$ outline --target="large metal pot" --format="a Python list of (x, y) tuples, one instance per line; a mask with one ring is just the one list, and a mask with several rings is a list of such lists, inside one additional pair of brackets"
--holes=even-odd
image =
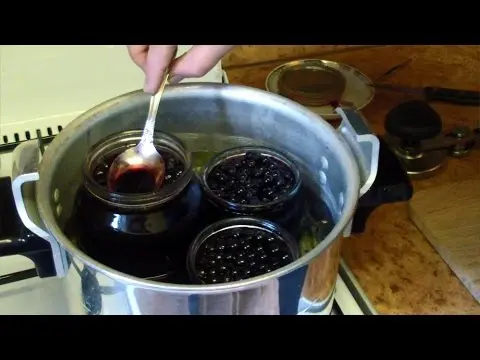
[(62, 230), (72, 211), (74, 195), (81, 182), (82, 161), (90, 148), (100, 140), (116, 132), (142, 128), (148, 107), (149, 97), (139, 90), (107, 101), (86, 112), (75, 120), (57, 136), (41, 157), (36, 142), (29, 141), (17, 147), (14, 155), (13, 190), (17, 209), (26, 228), (50, 243), (54, 259), (56, 275), (64, 278), (72, 314), (295, 314), (299, 311), (313, 312), (323, 310), (332, 299), (340, 258), (340, 246), (342, 238), (349, 235), (353, 216), (359, 199), (371, 186), (377, 173), (379, 142), (368, 130), (359, 113), (347, 110), (337, 109), (343, 121), (337, 130), (310, 110), (285, 98), (264, 91), (242, 86), (219, 84), (195, 83), (168, 87), (164, 93), (157, 123), (158, 129), (182, 137), (190, 150), (223, 150), (228, 144), (203, 141), (201, 136), (189, 141), (190, 135), (215, 134), (242, 136), (285, 150), (297, 157), (307, 167), (334, 217), (335, 227), (314, 249), (291, 264), (260, 277), (218, 285), (178, 285), (162, 283), (136, 278), (114, 270), (92, 259), (80, 250), (67, 238)]

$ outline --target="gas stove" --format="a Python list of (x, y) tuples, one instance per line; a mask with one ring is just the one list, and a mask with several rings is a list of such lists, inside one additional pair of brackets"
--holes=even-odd
[[(7, 178), (11, 176), (12, 162), (12, 151), (22, 140), (39, 139), (42, 146), (47, 147), (49, 143), (68, 123), (85, 110), (107, 99), (132, 90), (142, 83), (142, 73), (132, 66), (123, 46), (70, 46), (22, 46), (0, 46), (1, 81), (0, 88), (0, 161), (0, 178)], [(17, 255), (0, 257), (0, 315), (22, 314), (27, 315), (67, 315), (71, 313), (64, 290), (63, 279), (54, 277), (46, 278), (38, 277), (40, 271), (29, 258)], [(341, 261), (335, 292), (328, 306), (319, 313), (306, 313), (301, 309), (305, 304), (299, 305), (299, 314), (338, 315), (354, 315), (377, 314), (373, 308), (345, 263)], [(200, 81), (229, 83), (220, 63)], [(29, 82), (32, 86), (18, 87), (19, 68), (28, 69)], [(18, 64), (19, 59), (30, 59), (31, 64)], [(71, 70), (80, 59), (77, 72), (71, 76)], [(16, 210), (13, 206), (3, 211), (16, 215)], [(74, 89), (75, 96), (65, 94), (64, 89)], [(90, 83), (100, 83), (104, 85), (91, 90)], [(180, 53), (185, 52), (189, 46), (180, 46)], [(31, 99), (27, 106), (23, 103), (24, 99)], [(0, 242), (11, 240), (0, 237)], [(72, 103), (71, 98), (77, 99)]]

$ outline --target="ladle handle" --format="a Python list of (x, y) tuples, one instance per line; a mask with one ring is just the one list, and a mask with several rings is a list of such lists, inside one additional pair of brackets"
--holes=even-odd
[(141, 142), (148, 143), (153, 143), (153, 136), (155, 129), (155, 123), (159, 105), (165, 86), (168, 80), (169, 75), (166, 73), (158, 91), (155, 95), (151, 96), (149, 110), (148, 115), (144, 129), (142, 137)]

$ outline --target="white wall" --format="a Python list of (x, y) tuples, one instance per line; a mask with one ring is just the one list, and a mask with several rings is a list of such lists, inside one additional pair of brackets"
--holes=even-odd
[[(143, 74), (139, 68), (131, 62), (125, 46), (115, 45), (87, 45), (83, 46), (65, 45), (52, 46), (0, 45), (0, 135), (9, 135), (19, 131), (21, 138), (25, 129), (33, 132), (40, 127), (42, 131), (48, 127), (64, 126), (84, 111), (112, 97), (143, 87)], [(219, 64), (202, 80), (220, 82), (222, 77), (221, 65)], [(180, 45), (179, 55), (189, 49), (191, 45)], [(194, 79), (186, 81), (197, 81)]]

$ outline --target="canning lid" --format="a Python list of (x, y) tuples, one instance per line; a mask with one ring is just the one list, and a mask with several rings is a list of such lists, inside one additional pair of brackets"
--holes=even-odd
[(109, 205), (125, 209), (135, 209), (146, 210), (155, 206), (161, 205), (173, 199), (185, 189), (194, 175), (191, 166), (191, 155), (181, 141), (175, 136), (158, 131), (155, 132), (153, 141), (156, 148), (160, 151), (169, 153), (183, 164), (183, 169), (173, 182), (164, 184), (160, 189), (154, 192), (142, 193), (121, 193), (109, 191), (106, 185), (96, 180), (94, 173), (98, 165), (107, 158), (120, 153), (130, 147), (137, 145), (142, 136), (142, 130), (135, 130), (131, 131), (126, 131), (114, 134), (104, 139), (92, 147), (88, 153), (83, 165), (84, 185), (87, 191), (101, 201)]
[(271, 82), (275, 81), (278, 94), (297, 102), (305, 106), (325, 106), (335, 102), (339, 102), (346, 87), (346, 80), (342, 73), (334, 68), (327, 66), (321, 62), (295, 62), (286, 65), (275, 73), (275, 77), (270, 79)]
[(310, 109), (327, 120), (337, 120), (339, 116), (334, 109), (339, 105), (360, 110), (370, 103), (373, 98), (375, 90), (370, 79), (358, 69), (346, 64), (327, 60), (313, 59), (305, 59), (285, 63), (273, 69), (267, 77), (265, 85), (267, 91), (286, 97)]

